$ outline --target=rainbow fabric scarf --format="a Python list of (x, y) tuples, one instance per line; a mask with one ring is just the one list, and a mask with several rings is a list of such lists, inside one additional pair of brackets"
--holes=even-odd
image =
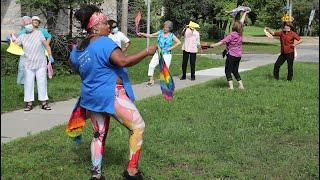
[(168, 101), (173, 99), (173, 95), (175, 88), (174, 82), (172, 76), (171, 76), (168, 68), (165, 62), (160, 48), (158, 47), (159, 66), (160, 68), (160, 85), (163, 97), (164, 97), (164, 99)]
[(81, 134), (85, 125), (87, 117), (86, 116), (86, 109), (80, 107), (80, 98), (79, 98), (73, 110), (69, 119), (69, 121), (66, 128), (66, 133), (69, 137), (73, 138), (76, 143), (79, 144), (80, 144), (81, 140)]

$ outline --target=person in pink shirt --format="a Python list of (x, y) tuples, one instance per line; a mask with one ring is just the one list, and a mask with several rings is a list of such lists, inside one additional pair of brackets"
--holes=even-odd
[(215, 47), (226, 44), (227, 48), (226, 47), (227, 52), (227, 57), (225, 65), (225, 72), (229, 87), (229, 89), (233, 89), (233, 81), (231, 73), (232, 74), (233, 74), (238, 82), (239, 86), (238, 85), (239, 89), (244, 89), (243, 83), (241, 79), (240, 75), (238, 71), (241, 58), (242, 54), (242, 46), (243, 38), (242, 38), (244, 23), (245, 18), (248, 11), (245, 11), (240, 21), (235, 21), (232, 30), (232, 32), (219, 42), (214, 44), (211, 44), (210, 47)]
[(199, 28), (199, 25), (190, 21), (189, 25), (186, 26), (182, 32), (182, 33), (184, 36), (184, 43), (182, 47), (183, 53), (182, 72), (182, 78), (181, 76), (180, 80), (185, 80), (186, 78), (186, 73), (187, 65), (189, 57), (190, 57), (191, 77), (191, 81), (195, 80), (195, 71), (196, 55), (200, 46), (200, 35), (196, 28)]

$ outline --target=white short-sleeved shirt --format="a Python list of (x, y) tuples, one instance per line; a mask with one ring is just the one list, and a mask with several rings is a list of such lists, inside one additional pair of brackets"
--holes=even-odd
[(127, 43), (130, 42), (130, 41), (127, 36), (123, 33), (119, 31), (117, 33), (113, 34), (110, 33), (108, 37), (111, 38), (121, 49), (121, 42)]
[(28, 69), (36, 69), (43, 68), (47, 66), (47, 61), (45, 55), (42, 41), (46, 40), (44, 36), (40, 31), (36, 30), (33, 31), (33, 32), (21, 35), (17, 38), (16, 43), (21, 44), (23, 47), (24, 52), (25, 56), (25, 68)]

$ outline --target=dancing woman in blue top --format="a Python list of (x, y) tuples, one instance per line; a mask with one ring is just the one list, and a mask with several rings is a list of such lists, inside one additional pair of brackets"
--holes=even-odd
[(73, 66), (79, 72), (81, 79), (81, 87), (80, 106), (86, 109), (91, 119), (94, 133), (93, 134), (94, 137), (91, 143), (92, 179), (104, 179), (101, 170), (101, 164), (104, 153), (105, 141), (109, 125), (110, 116), (112, 116), (130, 130), (129, 145), (130, 152), (128, 165), (123, 175), (126, 179), (142, 179), (142, 176), (138, 169), (138, 162), (141, 149), (143, 136), (144, 132), (145, 124), (141, 116), (134, 103), (134, 96), (128, 76), (126, 68), (134, 65), (138, 63), (147, 56), (155, 53), (157, 46), (153, 45), (145, 50), (133, 55), (125, 56), (120, 49), (108, 36), (110, 28), (107, 22), (107, 17), (103, 14), (99, 8), (93, 5), (85, 5), (75, 12), (75, 17), (80, 21), (81, 25), (88, 33), (87, 37), (83, 40), (77, 48), (73, 48), (70, 58)]
[[(165, 21), (163, 25), (163, 30), (161, 30), (155, 33), (151, 34), (142, 33), (138, 33), (139, 36), (150, 37), (157, 37), (157, 41), (158, 45), (160, 48), (163, 55), (164, 60), (168, 68), (170, 68), (169, 67), (171, 63), (172, 55), (171, 51), (181, 44), (181, 41), (171, 32), (173, 27), (173, 23), (170, 21)], [(155, 53), (151, 60), (149, 64), (148, 75), (150, 79), (147, 85), (150, 86), (154, 85), (154, 80), (153, 76), (155, 67), (159, 64), (159, 58), (157, 53)], [(175, 44), (173, 46), (173, 42), (174, 40)]]

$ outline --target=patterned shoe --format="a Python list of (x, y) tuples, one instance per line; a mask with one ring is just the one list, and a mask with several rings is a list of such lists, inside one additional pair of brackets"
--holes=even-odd
[(95, 170), (91, 170), (92, 176), (90, 179), (91, 180), (105, 180), (105, 177), (96, 171)]
[(143, 180), (143, 177), (141, 172), (139, 170), (134, 176), (130, 176), (127, 170), (126, 169), (123, 173), (123, 177), (127, 180)]

